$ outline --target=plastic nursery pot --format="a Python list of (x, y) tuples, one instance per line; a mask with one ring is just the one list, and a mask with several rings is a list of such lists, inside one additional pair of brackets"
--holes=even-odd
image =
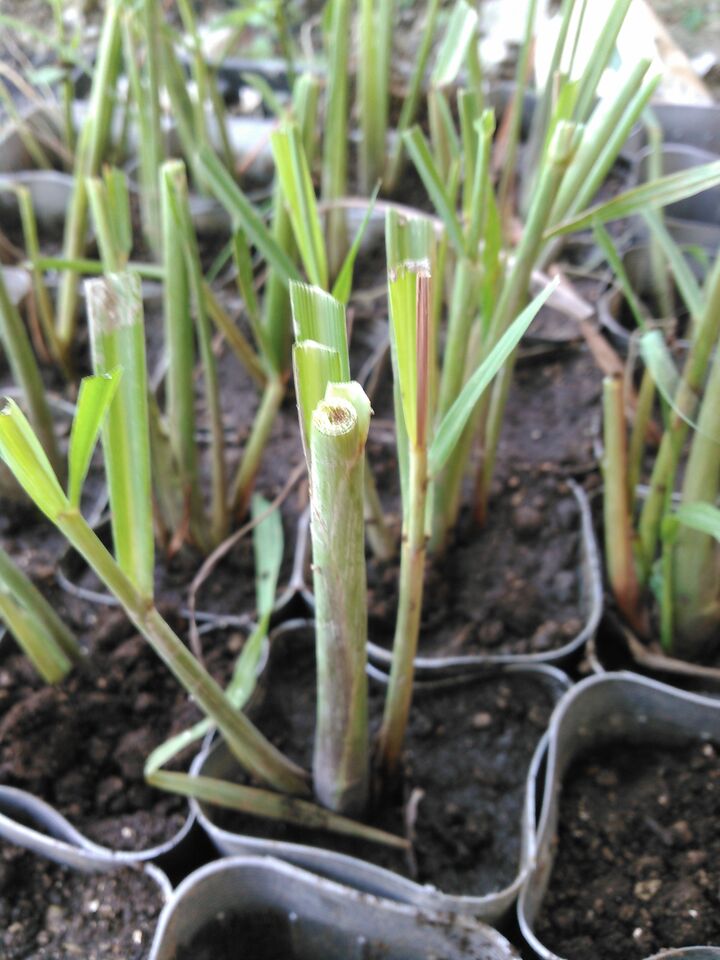
[[(242, 956), (248, 960), (280, 956), (295, 960), (498, 960), (511, 960), (519, 955), (496, 930), (467, 918), (453, 918), (421, 913), (414, 908), (370, 896), (271, 858), (234, 857), (213, 862), (191, 874), (177, 889), (161, 915), (149, 960), (169, 960), (196, 955), (200, 947), (205, 947), (206, 955), (220, 958)], [(233, 924), (227, 935), (231, 953), (220, 953), (209, 933), (219, 920), (226, 922), (230, 916)], [(252, 949), (254, 939), (257, 952)]]
[[(716, 104), (706, 105), (668, 102), (653, 104), (653, 117), (662, 129), (664, 143), (681, 144), (720, 155), (720, 106)], [(637, 152), (645, 146), (647, 138), (644, 133), (644, 128), (640, 125), (641, 137), (636, 138)]]
[(183, 859), (192, 847), (195, 824), (195, 811), (190, 810), (181, 828), (165, 842), (137, 851), (114, 850), (96, 843), (86, 837), (52, 806), (34, 795), (14, 787), (0, 786), (0, 838), (16, 844), (58, 862), (81, 869), (109, 869), (114, 866), (151, 863), (155, 861), (168, 868)]
[[(111, 850), (87, 839), (53, 808), (43, 801), (15, 788), (0, 786), (0, 838), (22, 848), (66, 866), (86, 872), (101, 872), (139, 864), (157, 882), (165, 897), (169, 896), (172, 888), (162, 868), (149, 861), (159, 858), (170, 850), (171, 843), (156, 848), (147, 856), (142, 853)], [(189, 819), (185, 832), (189, 832), (192, 823)]]
[[(715, 252), (720, 244), (720, 188), (715, 187), (668, 206), (664, 210), (666, 223), (681, 243), (694, 243)], [(689, 145), (683, 141), (670, 143), (666, 142), (661, 149), (661, 171), (663, 175), (673, 174), (718, 160), (717, 154)], [(631, 181), (636, 184), (646, 182), (648, 178), (650, 148), (645, 148), (636, 155)], [(640, 233), (644, 234), (646, 230), (642, 218), (636, 218), (635, 222)]]
[[(437, 912), (467, 914), (492, 924), (498, 923), (508, 914), (533, 857), (532, 833), (527, 830), (528, 819), (534, 820), (534, 799), (530, 800), (525, 793), (518, 824), (520, 844), (518, 868), (511, 882), (502, 889), (479, 895), (470, 890), (460, 894), (447, 894), (429, 885), (422, 885), (392, 870), (348, 854), (304, 843), (234, 832), (218, 824), (217, 808), (191, 800), (200, 824), (222, 855), (259, 855), (276, 857), (363, 892)], [(495, 674), (447, 679), (416, 683), (415, 700), (470, 686), (475, 689), (511, 676), (535, 681), (547, 692), (553, 704), (569, 686), (569, 679), (555, 667), (543, 665), (517, 665), (497, 668)], [(236, 762), (222, 741), (206, 744), (191, 766), (192, 774), (231, 780), (237, 769)], [(294, 645), (303, 644), (306, 650), (311, 641), (311, 622), (285, 624), (272, 635), (269, 672), (281, 657), (287, 662), (296, 662)], [(477, 703), (483, 704), (483, 694), (479, 691)], [(377, 677), (377, 671), (370, 667), (371, 677)], [(380, 673), (380, 683), (386, 683), (386, 678)], [(273, 685), (271, 676), (266, 685)]]
[[(603, 595), (601, 563), (588, 500), (584, 490), (572, 481), (567, 482), (578, 505), (580, 517), (580, 549), (581, 555), (579, 565), (580, 601), (583, 623), (581, 630), (570, 640), (551, 650), (529, 654), (479, 654), (448, 656), (416, 656), (415, 667), (418, 677), (423, 678), (441, 675), (463, 675), (469, 672), (480, 672), (511, 664), (550, 664), (562, 666), (578, 659), (586, 643), (596, 632), (603, 611)], [(374, 643), (368, 642), (368, 654), (371, 662), (386, 670), (391, 661), (391, 651)]]
[[(113, 917), (112, 943), (116, 945), (117, 923), (132, 924), (127, 930), (127, 940), (136, 943), (139, 935), (142, 942), (149, 942), (156, 923), (149, 924), (150, 907), (148, 885), (134, 875), (139, 870), (158, 894), (158, 908), (169, 900), (173, 889), (167, 876), (159, 866), (148, 862), (140, 864), (128, 855), (111, 851), (90, 842), (47, 805), (11, 788), (0, 787), (0, 838), (28, 852), (53, 861), (64, 867), (83, 874), (115, 874), (125, 877), (130, 869), (133, 875), (113, 881), (109, 887), (90, 880), (91, 888), (86, 889), (83, 882), (78, 890), (73, 881), (66, 893), (67, 875), (60, 874), (58, 881), (68, 898), (67, 905), (83, 911), (82, 916), (86, 918), (87, 901), (96, 889), (104, 896), (114, 887), (126, 896), (130, 893), (125, 884), (130, 881), (134, 894), (141, 890), (143, 901), (132, 900), (139, 912), (123, 910)], [(32, 938), (51, 930), (53, 935), (61, 934), (63, 947), (70, 932), (64, 927), (60, 930), (44, 926), (41, 917), (33, 917)], [(18, 889), (19, 879), (11, 872), (12, 881), (5, 893), (15, 905), (26, 898)], [(46, 884), (51, 882), (43, 871), (43, 886), (37, 889), (36, 897), (44, 904), (58, 901), (48, 899)], [(81, 889), (86, 902), (74, 900)], [(28, 880), (22, 879), (24, 893), (29, 891)], [(75, 918), (75, 931), (80, 923), (84, 927), (86, 921)], [(33, 882), (39, 885), (39, 878), (32, 872)], [(23, 934), (14, 935), (24, 941)]]
[(662, 951), (648, 960), (720, 960), (720, 947), (708, 947), (699, 946)]
[[(547, 736), (547, 757), (543, 787), (537, 780), (541, 765), (537, 755), (532, 769), (537, 782), (531, 785), (530, 792), (543, 797), (535, 841), (535, 857), (520, 894), (517, 911), (520, 928), (526, 941), (541, 960), (564, 960), (538, 940), (534, 928), (548, 885), (556, 852), (560, 797), (564, 778), (574, 759), (587, 750), (613, 741), (685, 745), (689, 740), (720, 739), (720, 701), (672, 688), (652, 680), (626, 671), (587, 678), (569, 690), (555, 709)], [(686, 948), (667, 951), (647, 960), (663, 958), (700, 957), (709, 949), (708, 958), (719, 956), (720, 948)]]
[[(0, 211), (4, 217), (19, 218), (17, 199), (14, 194), (5, 188), (11, 185), (25, 187), (29, 191), (38, 224), (43, 230), (59, 234), (63, 227), (74, 185), (74, 175), (60, 171), (28, 169), (20, 167), (15, 171), (0, 172)], [(192, 194), (189, 198), (190, 215), (196, 232), (201, 236), (213, 235), (230, 227), (230, 220), (224, 208), (211, 198)], [(134, 180), (128, 179), (128, 187), (131, 195), (136, 198), (140, 188)]]
[[(73, 174), (51, 170), (36, 170), (15, 123), (11, 122), (0, 130), (0, 186), (7, 186), (10, 182), (28, 187), (39, 226), (45, 229), (56, 229), (63, 224), (73, 186)], [(273, 170), (270, 137), (275, 122), (262, 117), (227, 116), (227, 134), (234, 156), (239, 164), (249, 163), (248, 175), (262, 185), (270, 181)], [(189, 201), (192, 221), (199, 235), (210, 235), (229, 228), (230, 220), (224, 208), (212, 198), (192, 194)], [(21, 115), (21, 120), (32, 132), (41, 134), (49, 129), (58, 137), (62, 126), (61, 107), (43, 106), (33, 107)], [(164, 117), (164, 130), (167, 156), (179, 155), (180, 149), (175, 124)], [(76, 129), (80, 129), (88, 115), (89, 101), (77, 100), (73, 104), (73, 117)], [(16, 199), (5, 191), (0, 191), (0, 209), (5, 215), (17, 209)], [(131, 125), (126, 141), (129, 156), (134, 159), (138, 148), (137, 129)], [(209, 140), (219, 147), (220, 141), (214, 114), (208, 113)], [(116, 115), (111, 136), (116, 144), (123, 135), (122, 118)], [(130, 179), (129, 185), (131, 193), (137, 193), (139, 187)]]
[[(637, 333), (637, 325), (628, 307), (621, 287), (616, 283), (602, 295), (598, 302), (598, 315), (601, 325), (606, 331), (613, 345), (623, 354), (627, 354), (632, 337)], [(650, 247), (645, 244), (639, 244), (627, 249), (622, 258), (622, 262), (633, 290), (648, 306), (653, 316), (659, 316), (660, 310), (655, 289)], [(674, 296), (676, 311), (680, 311), (677, 333), (684, 335), (687, 316), (685, 308), (676, 290)], [(685, 260), (699, 282), (703, 281), (705, 271), (697, 259), (686, 252)], [(666, 323), (673, 323), (671, 318)]]
[(720, 668), (678, 659), (664, 654), (658, 644), (651, 649), (636, 639), (614, 618), (607, 618), (587, 648), (588, 660), (594, 673), (601, 674), (618, 670), (629, 670), (692, 692), (717, 695), (720, 691)]

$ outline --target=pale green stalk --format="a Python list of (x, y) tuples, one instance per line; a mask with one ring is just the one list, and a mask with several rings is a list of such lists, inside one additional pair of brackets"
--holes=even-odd
[(385, 520), (385, 516), (372, 471), (369, 467), (365, 471), (364, 485), (365, 489), (365, 528), (368, 545), (376, 558), (385, 561), (392, 559), (396, 548), (395, 539)]
[[(73, 81), (69, 65), (65, 64), (63, 71), (62, 91), (65, 144), (71, 155), (75, 148), (75, 131), (73, 121), (73, 104), (74, 96)], [(57, 33), (58, 53), (66, 44), (65, 26), (63, 18), (63, 5), (62, 0), (53, 0), (52, 4), (54, 21)]]
[[(326, 106), (321, 185), (322, 200), (333, 200), (346, 194), (347, 190), (348, 115), (349, 109), (348, 86), (348, 66), (350, 19), (350, 0), (332, 0), (330, 32), (328, 38), (328, 83), (326, 93)], [(347, 228), (345, 210), (337, 209), (328, 212), (326, 224), (327, 250), (330, 277), (336, 276), (343, 261), (347, 248)]]
[(364, 495), (365, 443), (370, 413), (368, 399), (361, 419), (354, 403), (340, 396), (329, 396), (317, 406), (312, 416), (310, 434), (311, 528), (315, 606), (317, 669), (317, 714), (313, 763), (314, 792), (320, 803), (334, 811), (350, 815), (362, 815), (368, 802), (368, 721), (366, 665), (367, 623), (367, 596), (364, 547)]
[(480, 116), (480, 100), (475, 90), (459, 90), (457, 98), (458, 110), (460, 118), (463, 164), (463, 215), (466, 223), (470, 222), (474, 213), (473, 206), (473, 190), (476, 179), (476, 173), (478, 149), (478, 139), (475, 125)]
[(14, 635), (33, 664), (46, 682), (55, 683), (64, 677), (81, 656), (80, 648), (74, 636), (33, 583), (0, 547), (0, 616)]
[(437, 407), (437, 414), (440, 419), (448, 410), (457, 396), (463, 384), (466, 358), (472, 322), (475, 317), (479, 286), (479, 272), (478, 265), (462, 256), (458, 261), (455, 269), (447, 330), (445, 349), (442, 366)]
[(718, 257), (705, 285), (704, 296), (704, 308), (698, 319), (696, 330), (673, 401), (673, 408), (656, 457), (650, 480), (650, 488), (641, 510), (639, 525), (641, 553), (641, 576), (644, 582), (649, 577), (655, 557), (666, 494), (672, 486), (676, 464), (688, 430), (687, 418), (691, 418), (695, 412), (712, 352), (720, 335), (720, 257)]
[(116, 243), (113, 234), (111, 215), (103, 181), (98, 178), (92, 177), (86, 179), (86, 191), (93, 219), (104, 272), (109, 273), (116, 273), (122, 270), (125, 264)]
[[(453, 117), (445, 93), (441, 90), (433, 88), (428, 93), (428, 107), (431, 143), (436, 164), (444, 183), (448, 183), (457, 175), (455, 171), (460, 169), (461, 163), (461, 145), (456, 132)], [(449, 190), (449, 194), (454, 202), (453, 191)]]
[(422, 609), (426, 546), (425, 527), (425, 509), (428, 478), (427, 469), (427, 447), (411, 445), (409, 451), (408, 487), (409, 507), (403, 526), (398, 593), (398, 606), (393, 645), (392, 664), (381, 729), (379, 735), (378, 752), (384, 776), (391, 779), (397, 775), (412, 697), (415, 658), (419, 634)]
[(0, 584), (0, 618), (14, 637), (25, 655), (45, 683), (54, 684), (62, 680), (72, 668), (72, 664), (50, 635), (33, 615), (33, 611), (18, 604), (10, 593), (5, 591), (4, 587)]
[[(720, 618), (720, 554), (715, 536), (682, 525), (678, 531), (673, 550), (673, 584), (674, 612), (673, 649), (687, 657), (697, 655), (717, 640)], [(720, 491), (720, 352), (716, 343), (716, 352), (704, 390), (682, 485), (682, 504), (702, 503), (715, 505)]]
[[(430, 297), (430, 278), (428, 272), (415, 265), (415, 310), (411, 311), (408, 301), (402, 302), (403, 278), (391, 276), (391, 324), (396, 345), (403, 411), (408, 435), (408, 507), (404, 510), (398, 596), (398, 606), (393, 645), (392, 661), (384, 712), (378, 740), (378, 756), (382, 776), (386, 782), (392, 780), (397, 774), (412, 696), (415, 657), (418, 641), (422, 608), (426, 546), (425, 525), (426, 499), (428, 480), (428, 368)], [(409, 326), (411, 318), (415, 325), (414, 332)], [(398, 285), (394, 296), (393, 284)]]
[(214, 77), (203, 56), (202, 45), (193, 8), (187, 0), (178, 0), (178, 7), (185, 31), (191, 43), (192, 57), (192, 74), (197, 90), (197, 100), (194, 105), (195, 123), (195, 135), (201, 142), (209, 142), (208, 128), (205, 113), (207, 104), (213, 107), (225, 165), (231, 170), (233, 166), (233, 156), (228, 137), (225, 121), (224, 105), (218, 94)]
[[(584, 134), (582, 143), (588, 143), (589, 151), (586, 155), (592, 160), (592, 167), (586, 175), (577, 177), (574, 162), (570, 167), (566, 181), (574, 184), (573, 190), (565, 190), (565, 181), (561, 188), (562, 203), (558, 202), (548, 225), (552, 226), (586, 208), (594, 199), (616, 160), (633, 127), (640, 117), (661, 79), (659, 75), (649, 80), (637, 90), (619, 122), (603, 131), (599, 137), (588, 139), (588, 133)], [(555, 259), (562, 243), (561, 238), (547, 243), (537, 261), (541, 268)]]
[(12, 123), (30, 158), (37, 168), (47, 170), (52, 169), (52, 163), (29, 124), (23, 117), (18, 110), (14, 100), (3, 80), (0, 79), (0, 102)]
[(190, 215), (187, 182), (180, 180), (171, 184), (170, 197), (173, 215), (182, 244), (195, 317), (195, 323), (204, 378), (205, 401), (210, 422), (211, 446), (211, 476), (210, 541), (216, 545), (226, 536), (228, 525), (227, 482), (225, 470), (225, 444), (216, 359), (212, 347), (212, 333), (206, 304), (208, 293), (204, 279), (197, 242)]
[(640, 480), (643, 456), (646, 446), (647, 431), (651, 420), (656, 394), (655, 384), (650, 370), (645, 368), (637, 398), (628, 451), (628, 493), (631, 503), (634, 502), (636, 487)]
[(426, 16), (420, 46), (418, 50), (408, 92), (403, 104), (397, 126), (394, 146), (387, 160), (383, 181), (386, 192), (391, 193), (395, 190), (405, 162), (403, 135), (415, 121), (422, 94), (422, 88), (425, 72), (435, 37), (435, 31), (441, 0), (428, 0)]
[(172, 36), (168, 30), (160, 33), (160, 50), (161, 80), (167, 92), (171, 106), (171, 112), (175, 122), (183, 156), (192, 171), (195, 182), (206, 186), (206, 181), (202, 167), (198, 160), (198, 144), (215, 156), (205, 138), (199, 138), (196, 134), (194, 109), (187, 91), (185, 72), (177, 57)]
[(600, 79), (611, 59), (619, 33), (632, 0), (616, 0), (611, 8), (592, 55), (589, 59), (580, 82), (580, 88), (574, 111), (574, 119), (579, 123), (584, 123), (590, 113)]
[[(649, 237), (651, 272), (657, 307), (659, 308), (658, 318), (669, 319), (674, 315), (674, 292), (667, 269), (667, 264), (662, 247), (658, 241), (656, 231), (651, 230)], [(663, 133), (662, 128), (654, 116), (652, 110), (648, 107), (645, 118), (645, 126), (650, 152), (648, 156), (648, 180), (659, 179), (663, 174)], [(664, 212), (660, 209), (656, 211), (650, 211), (662, 224)]]
[[(286, 281), (275, 269), (271, 269), (267, 281), (263, 303), (263, 326), (268, 347), (268, 361), (278, 375), (290, 367), (292, 329), (290, 318), (290, 306)], [(293, 94), (293, 112), (299, 129), (307, 164), (312, 166), (316, 148), (316, 135), (319, 89), (318, 81), (309, 75), (302, 75), (296, 82)], [(297, 254), (292, 227), (279, 180), (276, 174), (273, 201), (272, 235), (279, 246), (293, 262)]]
[[(543, 235), (560, 185), (576, 148), (578, 131), (573, 123), (561, 122), (556, 127), (520, 243), (515, 254), (514, 262), (506, 278), (490, 325), (486, 354), (492, 349), (522, 307), (527, 296), (531, 274), (543, 243)], [(475, 514), (480, 521), (484, 520), (502, 422), (514, 365), (514, 356), (501, 371), (493, 386), (487, 420), (484, 411), (481, 416), (481, 428), (484, 432), (485, 444), (484, 454), (476, 480)]]
[(202, 286), (205, 308), (210, 318), (237, 358), (257, 385), (262, 388), (266, 385), (268, 378), (264, 364), (236, 323), (231, 318), (220, 302), (207, 281), (203, 281)]
[[(54, 257), (42, 256), (37, 261), (37, 267), (42, 270), (63, 270), (72, 271), (78, 274), (86, 274), (92, 276), (101, 275), (104, 271), (104, 265), (101, 261), (84, 258), (77, 258), (73, 260), (68, 260), (62, 257)], [(161, 266), (137, 261), (127, 261), (126, 268), (144, 279), (159, 280), (164, 280), (164, 271)]]
[(394, 0), (360, 0), (360, 53), (358, 73), (358, 111), (360, 119), (361, 137), (358, 156), (360, 188), (367, 195), (381, 176), (384, 164), (387, 133), (391, 42)]
[(517, 63), (515, 87), (510, 106), (510, 118), (508, 126), (508, 133), (504, 151), (503, 170), (498, 191), (498, 206), (504, 220), (509, 214), (507, 208), (510, 189), (515, 172), (517, 151), (520, 137), (524, 92), (527, 84), (530, 52), (537, 8), (537, 0), (529, 0), (524, 37)]
[(583, 133), (582, 140), (556, 198), (551, 217), (551, 222), (560, 222), (568, 211), (582, 208), (583, 202), (577, 199), (581, 189), (584, 197), (586, 192), (585, 185), (599, 158), (633, 101), (635, 105), (631, 113), (635, 113), (639, 93), (648, 88), (642, 86), (642, 81), (650, 66), (650, 60), (640, 59), (629, 71), (625, 80), (616, 96), (600, 101)]
[(242, 517), (246, 512), (259, 467), (285, 393), (285, 379), (278, 375), (272, 375), (268, 380), (263, 393), (260, 404), (254, 418), (250, 434), (244, 448), (239, 466), (232, 483), (230, 499), (231, 511), (236, 517)]
[(26, 328), (14, 303), (9, 295), (5, 282), (2, 267), (0, 267), (0, 340), (8, 362), (13, 381), (22, 389), (30, 420), (53, 466), (57, 469), (61, 465), (54, 431), (52, 418), (39, 368)]
[(621, 377), (605, 377), (603, 385), (604, 455), (603, 461), (605, 549), (609, 580), (613, 594), (622, 613), (635, 630), (643, 633), (643, 621), (640, 604), (640, 592), (633, 553), (633, 535), (630, 503), (627, 484), (627, 458), (624, 404)]
[[(473, 322), (477, 317), (481, 272), (477, 263), (461, 257), (456, 265), (450, 305), (444, 356), (442, 366), (436, 413), (438, 422), (443, 418), (457, 397), (464, 383), (470, 342), (472, 337)], [(448, 531), (447, 524), (454, 515), (453, 505), (459, 496), (459, 489), (470, 449), (468, 443), (459, 443), (447, 468), (439, 477), (434, 477), (431, 487), (428, 524), (430, 533), (429, 551), (433, 553), (442, 549), (445, 543)]]
[[(151, 249), (157, 253), (161, 251), (160, 193), (159, 176), (164, 153), (161, 126), (160, 103), (160, 34), (159, 7), (155, 0), (144, 0), (138, 14), (127, 12), (124, 22), (124, 35), (125, 61), (136, 108), (140, 135), (139, 148), (141, 192), (140, 197), (141, 217), (144, 235)], [(144, 42), (144, 70), (140, 68), (141, 52), (138, 40), (140, 35)]]
[(178, 476), (182, 501), (180, 511), (173, 511), (178, 518), (188, 511), (192, 535), (201, 545), (208, 538), (199, 480), (198, 468), (199, 456), (195, 436), (196, 424), (194, 390), (194, 368), (195, 350), (194, 327), (191, 314), (189, 281), (182, 240), (173, 210), (173, 195), (185, 185), (185, 169), (182, 161), (167, 161), (160, 170), (161, 227), (164, 273), (163, 302), (164, 334), (168, 363), (165, 385), (165, 408), (170, 446)]
[[(63, 249), (63, 259), (74, 260), (83, 255), (86, 239), (87, 213), (86, 176), (98, 176), (108, 143), (115, 100), (114, 96), (120, 65), (120, 19), (123, 0), (109, 0), (105, 14), (90, 98), (89, 114), (79, 138), (74, 169), (75, 175), (73, 191), (66, 221)], [(71, 347), (75, 330), (78, 293), (77, 276), (74, 271), (66, 271), (62, 277), (58, 296), (57, 323), (58, 340), (65, 357)]]
[[(548, 70), (544, 90), (538, 98), (533, 112), (527, 148), (529, 161), (527, 168), (531, 175), (523, 177), (522, 192), (522, 209), (525, 214), (529, 205), (547, 138), (550, 121), (554, 111), (555, 80), (560, 68), (572, 15), (576, 5), (575, 0), (563, 0), (560, 17), (560, 27)], [(570, 69), (565, 72), (570, 76)]]
[(30, 192), (27, 187), (19, 186), (14, 189), (17, 197), (27, 255), (32, 265), (33, 289), (44, 338), (49, 351), (54, 361), (63, 367), (62, 359), (55, 328), (53, 306), (40, 263), (40, 249), (36, 219)]
[(148, 392), (141, 287), (138, 277), (121, 272), (102, 279), (86, 281), (85, 287), (94, 367), (96, 374), (107, 374), (119, 367), (123, 373), (117, 396), (109, 411), (102, 433), (102, 440), (110, 502), (114, 551), (119, 565), (141, 594), (150, 599), (154, 591), (154, 549), (148, 408)]

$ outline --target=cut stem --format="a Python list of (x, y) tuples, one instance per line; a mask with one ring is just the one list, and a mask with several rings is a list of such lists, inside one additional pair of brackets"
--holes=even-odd
[[(317, 667), (317, 714), (313, 768), (315, 794), (322, 804), (336, 812), (357, 816), (365, 811), (368, 797), (368, 720), (366, 663), (367, 623), (367, 598), (364, 546), (364, 511), (365, 429), (352, 402), (337, 397), (321, 401), (312, 415), (310, 446), (311, 529), (315, 602)], [(364, 418), (369, 423), (369, 402)]]
[(605, 377), (603, 385), (604, 443), (605, 449), (603, 467), (605, 485), (604, 498), (604, 517), (605, 541), (608, 575), (612, 591), (620, 609), (630, 625), (638, 632), (644, 632), (644, 624), (640, 604), (640, 592), (633, 554), (632, 540), (633, 536), (627, 485), (627, 458), (625, 421), (622, 382), (620, 377)]
[(102, 440), (110, 500), (114, 550), (119, 565), (145, 597), (152, 597), (154, 589), (154, 548), (148, 407), (148, 392), (141, 288), (139, 278), (131, 274), (121, 273), (85, 282), (94, 366), (96, 374), (106, 375), (120, 366), (124, 374), (102, 430)]

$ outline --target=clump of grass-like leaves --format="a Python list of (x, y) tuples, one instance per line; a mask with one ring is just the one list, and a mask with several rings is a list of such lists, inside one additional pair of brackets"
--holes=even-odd
[[(720, 421), (720, 258), (716, 259), (700, 290), (681, 253), (655, 213), (646, 214), (653, 234), (659, 241), (691, 320), (689, 349), (679, 370), (662, 331), (647, 325), (639, 304), (619, 263), (618, 275), (639, 323), (640, 351), (645, 367), (631, 431), (626, 426), (626, 384), (618, 377), (606, 379), (604, 386), (604, 420), (605, 530), (608, 577), (619, 608), (634, 632), (647, 637), (652, 629), (650, 597), (655, 594), (661, 642), (666, 652), (686, 659), (706, 656), (717, 650), (720, 633)], [(642, 499), (637, 497), (637, 484), (647, 451), (647, 428), (655, 408), (661, 412), (664, 426), (660, 443), (653, 457), (647, 492)], [(608, 235), (599, 237), (611, 261), (617, 257)], [(679, 499), (673, 496), (678, 485)]]

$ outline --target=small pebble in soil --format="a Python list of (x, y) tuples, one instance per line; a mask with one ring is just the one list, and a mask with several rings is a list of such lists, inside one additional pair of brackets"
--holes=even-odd
[(492, 723), (492, 717), (490, 713), (486, 712), (479, 712), (474, 715), (472, 719), (472, 726), (476, 729), (487, 729)]
[(615, 743), (576, 760), (565, 777), (561, 802), (557, 856), (535, 931), (543, 945), (562, 957), (587, 960), (641, 960), (665, 948), (720, 942), (720, 835), (717, 829), (718, 806), (712, 788), (720, 773), (716, 747), (695, 742), (676, 749)]
[(534, 507), (526, 505), (520, 505), (515, 510), (513, 516), (513, 524), (515, 529), (520, 536), (526, 538), (531, 538), (538, 534), (542, 528), (544, 520), (542, 512)]
[(147, 957), (151, 935), (163, 903), (163, 896), (154, 881), (139, 869), (131, 868), (100, 874), (87, 874), (72, 870), (6, 844), (0, 844), (0, 899), (0, 956), (9, 960), (67, 960), (143, 960)]

